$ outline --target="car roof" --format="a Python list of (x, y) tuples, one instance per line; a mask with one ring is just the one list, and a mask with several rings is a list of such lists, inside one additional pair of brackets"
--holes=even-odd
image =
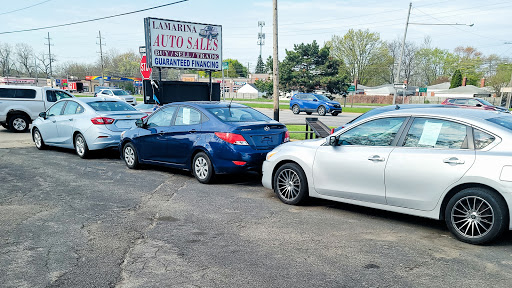
[(426, 116), (445, 117), (476, 124), (482, 122), (482, 120), (498, 117), (512, 117), (509, 113), (488, 110), (474, 109), (460, 109), (452, 110), (454, 109), (432, 108), (414, 108), (416, 109), (396, 110), (382, 113), (377, 115), (382, 116), (397, 116), (401, 115), (406, 116)]
[[(107, 101), (110, 102), (114, 101), (121, 102), (125, 102), (123, 101), (110, 98), (102, 97), (79, 97), (77, 98), (73, 98), (73, 100), (77, 100), (80, 102), (86, 103), (95, 102)], [(62, 99), (64, 100), (69, 99), (71, 98), (65, 98), (67, 99)]]

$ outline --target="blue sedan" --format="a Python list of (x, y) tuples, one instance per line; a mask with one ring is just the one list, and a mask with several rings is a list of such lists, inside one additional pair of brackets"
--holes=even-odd
[(267, 153), (280, 144), (289, 141), (289, 135), (286, 126), (249, 107), (240, 104), (221, 102), (178, 102), (163, 106), (146, 119), (137, 122), (138, 127), (124, 132), (121, 136), (119, 147), (122, 157), (129, 168), (135, 168), (141, 164), (152, 164), (190, 170), (200, 183), (211, 183), (215, 174), (223, 174), (242, 173), (251, 170), (261, 172), (261, 167)]

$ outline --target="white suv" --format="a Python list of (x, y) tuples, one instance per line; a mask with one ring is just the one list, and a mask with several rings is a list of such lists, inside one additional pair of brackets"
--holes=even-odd
[(96, 97), (102, 97), (113, 98), (115, 99), (124, 101), (134, 106), (138, 104), (137, 103), (136, 98), (124, 90), (120, 89), (101, 89), (96, 95)]
[(0, 125), (14, 132), (23, 132), (28, 131), (30, 123), (38, 117), (40, 113), (45, 111), (57, 101), (61, 99), (74, 97), (74, 96), (62, 90), (49, 87), (23, 86), (8, 85), (0, 85)]

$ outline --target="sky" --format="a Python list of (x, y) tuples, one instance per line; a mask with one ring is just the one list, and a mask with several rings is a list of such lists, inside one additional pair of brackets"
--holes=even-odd
[[(48, 51), (46, 36), (50, 32), (52, 53), (57, 60), (56, 65), (69, 62), (92, 63), (99, 60), (98, 30), (103, 37), (104, 51), (115, 49), (119, 52), (138, 51), (138, 47), (144, 44), (143, 18), (148, 17), (222, 25), (223, 59), (234, 58), (254, 70), (259, 53), (257, 42), (258, 21), (264, 21), (265, 44), (262, 51), (263, 60), (273, 53), (272, 25), (273, 17), (272, 0), (253, 1), (203, 0), (189, 0), (182, 3), (139, 13), (77, 25), (20, 33), (0, 34), (0, 44), (28, 43), (38, 54)], [(292, 50), (294, 44), (317, 42), (322, 45), (334, 35), (343, 35), (350, 29), (368, 29), (379, 34), (384, 41), (402, 40), (410, 1), (392, 0), (352, 0), (344, 1), (322, 0), (278, 0), (279, 58), (284, 59), (286, 50)], [(512, 58), (512, 0), (502, 0), (479, 1), (471, 0), (459, 1), (419, 0), (412, 2), (412, 8), (409, 22), (427, 24), (474, 24), (473, 27), (457, 25), (409, 25), (407, 40), (421, 45), (425, 37), (431, 37), (431, 46), (453, 51), (456, 46), (473, 46), (485, 55), (496, 54), (500, 56)], [(24, 29), (36, 28), (85, 20), (148, 8), (173, 2), (168, 0), (139, 1), (129, 0), (96, 0), (80, 1), (58, 0), (32, 0), (14, 1), (0, 0), (0, 33)]]

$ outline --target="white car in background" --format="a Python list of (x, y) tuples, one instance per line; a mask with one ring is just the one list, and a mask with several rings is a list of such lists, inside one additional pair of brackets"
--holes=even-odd
[(460, 240), (472, 244), (481, 244), (494, 240), (506, 230), (512, 230), (510, 218), (512, 205), (512, 114), (499, 112), (468, 109), (420, 108), (385, 112), (360, 121), (337, 132), (327, 138), (285, 143), (268, 153), (263, 165), (263, 186), (274, 190), (279, 199), (286, 204), (296, 205), (311, 197), (320, 198), (435, 219), (444, 220), (452, 234)]
[(109, 89), (103, 89), (98, 92), (95, 96), (96, 97), (100, 97), (111, 98), (124, 101), (129, 104), (133, 106), (137, 105), (137, 102), (135, 97), (124, 90), (122, 89), (116, 89), (113, 88)]

